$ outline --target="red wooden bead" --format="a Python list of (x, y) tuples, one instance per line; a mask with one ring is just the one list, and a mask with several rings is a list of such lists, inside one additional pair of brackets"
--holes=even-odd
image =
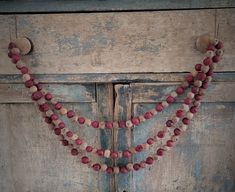
[(113, 128), (113, 122), (109, 121), (108, 120), (105, 124), (105, 127), (109, 129)]
[(176, 89), (176, 93), (180, 95), (182, 95), (184, 92), (184, 88), (182, 87), (177, 87)]
[(120, 172), (123, 173), (128, 173), (128, 171), (127, 167), (123, 166), (124, 167), (120, 167)]
[(61, 129), (59, 128), (55, 128), (54, 131), (55, 135), (60, 135), (61, 133)]
[(140, 164), (136, 163), (133, 165), (133, 169), (136, 171), (137, 171), (141, 168)]
[(75, 142), (77, 145), (81, 145), (82, 144), (82, 140), (78, 138), (78, 139), (75, 140)]
[(149, 119), (153, 117), (153, 116), (152, 112), (148, 111), (150, 112), (146, 112), (144, 115), (144, 118), (147, 119)]
[(88, 164), (90, 161), (88, 157), (87, 156), (83, 156), (81, 159), (81, 162), (84, 164)]
[(124, 152), (123, 150), (123, 157), (127, 158), (131, 157), (131, 152), (129, 150), (125, 150)]
[(54, 105), (56, 110), (60, 110), (62, 108), (62, 104), (61, 103), (57, 103)]
[(194, 79), (192, 75), (188, 75), (187, 77), (186, 75), (186, 81), (190, 83), (190, 82), (194, 81), (192, 80)]
[(78, 155), (78, 150), (74, 148), (72, 149), (71, 150), (71, 154), (74, 156)]
[(85, 122), (85, 118), (84, 117), (80, 117), (79, 116), (78, 121), (80, 124), (84, 124)]
[(201, 71), (202, 64), (196, 64), (195, 67), (196, 72), (197, 71)]
[(99, 171), (101, 169), (101, 165), (98, 163), (97, 163), (92, 166), (95, 171)]
[(43, 96), (43, 94), (39, 91), (37, 91), (33, 93), (32, 96), (32, 100), (36, 101), (42, 98)]
[(164, 152), (164, 150), (160, 148), (158, 149), (156, 154), (159, 156), (163, 156)]
[(150, 157), (147, 157), (145, 162), (147, 162), (145, 163), (150, 165), (153, 164), (154, 160), (153, 158), (149, 156)]
[(188, 125), (189, 125), (190, 121), (189, 119), (185, 117), (185, 118), (182, 119), (183, 124)]
[(41, 83), (35, 83), (37, 84), (33, 84), (36, 86), (38, 90), (42, 90), (43, 87)]
[(124, 121), (119, 121), (118, 123), (120, 128), (126, 128), (126, 122)]
[(51, 101), (52, 97), (51, 93), (47, 93), (45, 96), (45, 99), (49, 101), (50, 99)]
[(167, 103), (171, 104), (171, 103), (175, 102), (175, 98), (171, 96), (168, 96), (166, 99)]
[(143, 150), (143, 146), (142, 145), (138, 145), (135, 147), (135, 151), (140, 152)]
[(52, 121), (50, 117), (45, 117), (45, 121), (47, 124), (51, 124)]
[(168, 127), (174, 126), (173, 125), (173, 121), (172, 120), (167, 120), (166, 125)]
[(169, 147), (173, 147), (174, 143), (172, 140), (168, 140), (166, 143), (167, 146)]
[(23, 68), (22, 66), (20, 70), (22, 74), (27, 74), (29, 70), (28, 69), (27, 67), (23, 66)]
[(174, 129), (174, 134), (177, 136), (181, 134), (181, 130), (179, 128), (175, 128), (177, 129)]
[(73, 136), (73, 132), (71, 131), (67, 131), (66, 134), (67, 137), (72, 137)]
[(162, 104), (160, 103), (159, 102), (156, 106), (156, 110), (157, 112), (161, 112), (164, 108)]
[(176, 116), (180, 118), (181, 117), (184, 115), (184, 111), (182, 110), (177, 110), (176, 112)]
[(31, 78), (29, 81), (28, 79), (25, 83), (25, 87), (29, 88), (33, 86), (34, 84), (33, 80)]
[(20, 55), (18, 54), (13, 54), (11, 55), (12, 63), (16, 64), (20, 59)]
[(207, 76), (206, 75), (205, 73), (201, 72), (200, 71), (197, 75), (197, 79), (203, 81), (205, 80)]
[(218, 63), (221, 59), (221, 57), (217, 55), (215, 57), (214, 55), (212, 59), (214, 63)]
[(98, 156), (104, 156), (104, 151), (102, 149), (98, 149), (96, 152)]
[(107, 167), (106, 171), (108, 174), (112, 174), (114, 171), (115, 170), (111, 167)]
[(191, 89), (192, 93), (194, 93), (194, 94), (198, 92), (199, 88), (195, 86), (194, 85)]
[(114, 159), (118, 157), (118, 153), (116, 152), (111, 152), (110, 157)]
[(198, 109), (196, 106), (192, 106), (190, 109), (191, 114), (192, 113), (196, 113)]
[(92, 146), (87, 146), (86, 149), (87, 152), (92, 152), (93, 148)]
[(93, 128), (98, 128), (99, 126), (99, 122), (97, 121), (93, 121), (92, 120), (91, 125)]
[(45, 112), (49, 110), (50, 109), (48, 104), (47, 103), (43, 103), (45, 104), (39, 105), (39, 109), (41, 112)]
[(58, 120), (59, 117), (55, 114), (52, 114), (51, 117), (52, 120), (54, 121)]
[(209, 85), (209, 84), (210, 83), (206, 82), (202, 84), (202, 88), (205, 89), (207, 89)]
[(194, 98), (195, 98), (196, 101), (198, 101), (202, 100), (202, 96), (201, 96), (198, 94), (196, 94)]
[(11, 58), (12, 56), (12, 52), (8, 52), (8, 57)]
[(135, 125), (139, 125), (140, 123), (140, 121), (138, 117), (135, 117), (131, 119), (132, 123)]
[(205, 74), (208, 76), (212, 76), (213, 74), (213, 70), (212, 69), (208, 69), (210, 70)]
[(207, 48), (207, 50), (215, 51), (215, 46), (213, 44), (209, 44)]
[(63, 140), (61, 141), (63, 146), (68, 146), (69, 144), (70, 143), (66, 140)]
[(153, 138), (149, 138), (148, 140), (147, 138), (147, 143), (150, 145), (154, 144), (154, 139)]
[(75, 116), (75, 112), (71, 110), (70, 109), (67, 113), (67, 117), (70, 118), (74, 117)]
[(64, 122), (60, 122), (58, 125), (59, 128), (63, 129), (65, 127), (65, 123)]
[(222, 42), (220, 40), (217, 45), (214, 47), (217, 49), (222, 49), (224, 46)]
[(192, 99), (188, 98), (185, 98), (184, 101), (185, 104), (188, 105), (192, 103)]
[(165, 136), (165, 132), (163, 131), (159, 131), (157, 134), (157, 135), (159, 138), (163, 138)]
[(10, 42), (8, 46), (8, 48), (9, 50), (15, 48), (17, 48), (16, 44), (12, 42)]
[(212, 59), (208, 57), (203, 60), (203, 64), (207, 66), (212, 64)]

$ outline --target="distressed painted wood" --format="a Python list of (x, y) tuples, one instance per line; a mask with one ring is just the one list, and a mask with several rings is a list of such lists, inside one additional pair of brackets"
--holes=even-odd
[[(33, 73), (44, 73), (48, 74), (52, 73), (97, 73), (162, 72), (180, 72), (191, 71), (193, 64), (201, 61), (202, 55), (195, 48), (195, 38), (203, 33), (210, 33), (214, 36), (216, 27), (215, 20), (216, 10), (190, 10), (188, 11), (141, 12), (139, 13), (111, 13), (73, 14), (27, 15), (17, 15), (17, 28), (18, 36), (28, 36), (34, 43), (35, 51), (24, 59), (28, 61)], [(221, 21), (226, 27), (224, 32), (230, 40), (225, 40), (225, 45), (230, 44), (229, 47), (234, 47), (233, 25), (227, 24), (228, 17)], [(218, 66), (217, 71), (234, 71), (234, 66), (232, 62), (234, 56), (229, 54), (222, 65)], [(0, 68), (1, 73), (6, 74), (15, 74), (16, 72), (13, 66), (6, 66)], [(231, 13), (232, 18), (234, 14), (234, 9), (220, 11), (221, 16)]]
[(199, 0), (181, 1), (179, 2), (167, 0), (163, 2), (164, 1), (156, 1), (148, 0), (143, 2), (138, 0), (133, 0), (129, 1), (121, 0), (117, 1), (113, 0), (109, 1), (105, 0), (99, 1), (100, 0), (84, 1), (71, 1), (73, 0), (61, 1), (56, 0), (50, 1), (35, 1), (29, 0), (31, 1), (19, 1), (21, 2), (15, 1), (11, 2), (7, 1), (0, 1), (0, 13), (18, 13), (25, 12), (29, 13), (40, 12), (48, 12), (46, 13), (55, 12), (75, 12), (106, 11), (141, 10), (152, 10), (179, 9), (214, 8), (221, 8), (234, 7), (235, 5), (234, 1), (230, 0), (216, 0), (212, 1), (206, 0)]

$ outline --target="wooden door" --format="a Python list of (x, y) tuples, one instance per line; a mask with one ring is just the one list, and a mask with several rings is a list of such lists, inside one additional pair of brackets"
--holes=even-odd
[[(153, 11), (126, 12), (112, 12), (33, 14), (25, 13), (16, 15), (12, 8), (3, 3), (11, 14), (0, 16), (0, 58), (0, 164), (0, 191), (7, 192), (41, 191), (46, 192), (52, 191), (117, 192), (148, 192), (152, 191), (167, 192), (183, 191), (187, 192), (208, 191), (230, 192), (235, 190), (235, 176), (234, 164), (235, 154), (233, 149), (235, 132), (234, 103), (235, 99), (234, 84), (235, 77), (234, 73), (235, 31), (234, 25), (235, 9), (222, 9), (190, 10), (194, 8), (201, 8), (204, 4), (196, 6), (178, 6), (174, 9), (186, 8), (187, 10), (156, 11), (153, 5), (149, 1), (143, 9), (148, 9), (152, 6)], [(51, 133), (38, 115), (36, 107), (30, 102), (30, 98), (16, 70), (7, 57), (7, 45), (11, 38), (24, 36), (29, 37), (34, 45), (34, 52), (24, 57), (30, 68), (32, 73), (67, 106), (88, 116), (104, 120), (113, 119), (126, 119), (142, 113), (151, 108), (176, 86), (182, 80), (184, 75), (192, 70), (194, 64), (202, 60), (202, 55), (195, 48), (194, 43), (197, 37), (204, 33), (209, 33), (217, 36), (225, 42), (226, 51), (223, 61), (216, 69), (215, 78), (198, 113), (193, 122), (176, 147), (160, 161), (149, 168), (128, 174), (120, 174), (116, 176), (108, 176), (102, 173), (97, 173), (89, 168), (85, 167), (74, 158), (70, 156), (68, 151), (60, 145), (55, 136)], [(72, 129), (77, 131), (92, 144), (119, 150), (145, 141), (148, 136), (155, 132), (168, 116), (172, 114), (181, 101), (150, 121), (132, 130), (104, 130), (100, 131), (89, 128), (80, 129), (66, 121)], [(131, 162), (139, 161), (155, 149), (135, 155)], [(115, 162), (106, 162), (116, 164), (125, 164), (128, 160), (122, 159)], [(130, 4), (126, 4), (122, 9), (130, 11)], [(49, 3), (48, 7), (56, 11), (56, 7)], [(39, 10), (39, 5), (35, 10), (41, 12), (50, 10)], [(165, 9), (162, 4), (156, 3), (159, 7)], [(99, 161), (94, 155), (92, 160)], [(216, 7), (224, 7), (219, 3)], [(208, 5), (209, 9), (216, 5)], [(20, 5), (23, 13), (25, 8)], [(105, 10), (111, 9), (108, 5)], [(232, 5), (228, 2), (226, 7)]]

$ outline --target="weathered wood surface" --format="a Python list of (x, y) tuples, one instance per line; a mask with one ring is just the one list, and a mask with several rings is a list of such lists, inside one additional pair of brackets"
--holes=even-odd
[(197, 0), (177, 1), (173, 1), (169, 0), (161, 1), (145, 0), (144, 3), (139, 0), (118, 0), (120, 1), (112, 0), (100, 0), (78, 1), (68, 0), (64, 1), (56, 0), (39, 1), (27, 0), (22, 1), (0, 1), (0, 13), (20, 13), (25, 12), (29, 13), (42, 12), (49, 12), (47, 13), (56, 12), (75, 12), (106, 11), (141, 10), (148, 10), (181, 9), (187, 9), (210, 8), (220, 8), (235, 7), (235, 2), (232, 0), (216, 0), (212, 1), (206, 0)]
[[(224, 62), (218, 66), (217, 71), (233, 71), (235, 66), (233, 62), (234, 58), (235, 40), (234, 34), (235, 30), (233, 21), (235, 16), (235, 9), (223, 10), (194, 10), (180, 11), (117, 13), (67, 14), (31, 15), (16, 15), (17, 35), (30, 37), (34, 44), (34, 52), (25, 58), (29, 65), (33, 73), (53, 74), (96, 73), (101, 73), (168, 72), (182, 72), (191, 71), (194, 64), (200, 62), (203, 57), (195, 48), (195, 41), (197, 37), (203, 33), (219, 34), (227, 47)], [(16, 71), (12, 65), (0, 64), (0, 70), (1, 74), (16, 74)], [(222, 34), (227, 34), (224, 39)]]

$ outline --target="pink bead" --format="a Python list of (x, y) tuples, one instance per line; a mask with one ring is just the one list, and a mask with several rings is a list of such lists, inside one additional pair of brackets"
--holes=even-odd
[(154, 144), (154, 139), (153, 138), (149, 138), (148, 140), (147, 138), (147, 143), (150, 145)]
[(81, 145), (82, 144), (82, 140), (80, 139), (76, 139), (75, 142), (77, 145)]
[(188, 118), (183, 118), (182, 122), (184, 123), (182, 124), (189, 125), (190, 121)]
[(176, 112), (176, 116), (180, 118), (184, 115), (184, 114), (183, 110), (177, 110)]
[(32, 96), (32, 100), (36, 101), (42, 98), (43, 96), (43, 94), (39, 91), (37, 91), (33, 93)]
[(125, 150), (124, 152), (123, 150), (123, 157), (127, 158), (131, 157), (131, 152), (129, 150)]
[(11, 54), (12, 63), (16, 64), (20, 59), (20, 55), (18, 54)]
[(95, 171), (99, 171), (101, 169), (101, 165), (98, 163), (97, 163), (92, 166)]
[(168, 96), (166, 99), (167, 103), (170, 104), (174, 102), (175, 102), (175, 98), (171, 97), (173, 96)]
[(188, 75), (187, 77), (186, 75), (186, 81), (190, 83), (190, 82), (194, 81), (192, 80), (194, 79), (192, 75)]
[(93, 128), (98, 128), (99, 126), (99, 122), (97, 121), (93, 121), (92, 120), (91, 125)]
[(202, 64), (196, 64), (195, 67), (196, 72), (197, 71), (201, 71)]
[(135, 118), (131, 118), (133, 119), (131, 120), (134, 125), (139, 125), (140, 123), (140, 121), (138, 117), (133, 117)]
[(215, 57), (214, 55), (212, 59), (214, 63), (218, 63), (221, 59), (221, 57), (217, 55)]
[(196, 113), (198, 110), (198, 108), (196, 106), (192, 106), (190, 109), (191, 114), (192, 113)]
[(137, 171), (141, 168), (140, 164), (136, 163), (133, 165), (133, 169), (136, 171)]
[(149, 119), (153, 117), (153, 116), (152, 112), (148, 111), (150, 112), (146, 112), (144, 115), (144, 118), (147, 119)]
[(118, 153), (116, 152), (111, 152), (110, 157), (114, 159), (118, 157)]
[(70, 109), (67, 113), (67, 117), (70, 118), (74, 117), (75, 116), (75, 112), (71, 110)]
[(140, 152), (143, 150), (143, 146), (142, 145), (138, 145), (135, 147), (135, 151)]
[(63, 146), (68, 146), (69, 144), (70, 143), (66, 140), (63, 140), (61, 141)]
[(177, 136), (181, 134), (181, 130), (177, 128), (175, 129), (174, 130), (174, 134)]
[(201, 72), (200, 71), (197, 75), (197, 79), (203, 81), (205, 80), (207, 76), (206, 75), (205, 73)]
[(22, 74), (27, 74), (29, 70), (28, 69), (28, 68), (24, 66), (24, 68), (23, 66), (20, 70)]
[(169, 147), (173, 147), (174, 143), (172, 140), (168, 140), (166, 143), (167, 146)]
[(160, 138), (164, 138), (165, 134), (165, 132), (163, 131), (159, 131), (157, 134), (158, 137)]
[(212, 59), (208, 57), (203, 60), (203, 64), (207, 66), (212, 64)]
[(220, 40), (217, 45), (214, 47), (217, 49), (222, 49), (224, 46), (222, 42)]
[(52, 120), (54, 121), (58, 120), (59, 117), (55, 114), (52, 114), (51, 117)]
[(161, 112), (164, 108), (162, 104), (160, 103), (159, 102), (156, 106), (156, 110), (157, 112)]
[(126, 122), (124, 121), (119, 121), (118, 123), (120, 128), (126, 128)]
[(177, 87), (176, 92), (177, 94), (182, 95), (184, 92), (184, 88), (182, 87)]
[(39, 109), (41, 112), (45, 112), (49, 110), (50, 109), (48, 104), (47, 103), (43, 103), (45, 104), (39, 105)]
[(112, 174), (114, 171), (115, 170), (111, 167), (107, 167), (106, 171), (108, 174)]
[(85, 118), (84, 117), (80, 117), (79, 116), (78, 121), (80, 124), (84, 124), (85, 122)]
[(98, 156), (104, 156), (104, 151), (102, 149), (98, 149), (96, 152)]
[(87, 152), (92, 152), (93, 151), (93, 147), (91, 146), (87, 146), (86, 149)]
[(34, 84), (33, 80), (31, 79), (25, 82), (25, 87), (29, 88), (33, 86)]
[(74, 156), (78, 155), (78, 150), (74, 148), (72, 149), (71, 150), (71, 154)]
[(66, 133), (67, 137), (72, 137), (73, 136), (73, 132), (69, 131), (67, 132)]
[(173, 125), (173, 121), (172, 120), (167, 120), (166, 125), (168, 127), (174, 126)]
[(90, 161), (88, 157), (87, 156), (83, 156), (81, 159), (81, 162), (84, 164), (88, 164)]
[(105, 127), (109, 129), (113, 128), (113, 123), (111, 121), (107, 121), (105, 124)]
[(164, 150), (160, 148), (161, 149), (158, 149), (156, 154), (159, 156), (163, 156), (164, 152)]
[(65, 127), (65, 123), (64, 122), (60, 122), (58, 125), (59, 128), (63, 129)]
[(59, 128), (55, 128), (54, 131), (55, 135), (60, 135), (61, 133), (61, 129)]
[(50, 99), (51, 101), (52, 97), (51, 93), (47, 93), (45, 96), (45, 99), (49, 101)]
[(150, 157), (147, 157), (145, 162), (147, 162), (145, 163), (150, 165), (153, 164), (154, 160), (153, 158), (149, 156)]
[(57, 103), (54, 105), (56, 110), (60, 110), (62, 108), (62, 104), (61, 103)]

